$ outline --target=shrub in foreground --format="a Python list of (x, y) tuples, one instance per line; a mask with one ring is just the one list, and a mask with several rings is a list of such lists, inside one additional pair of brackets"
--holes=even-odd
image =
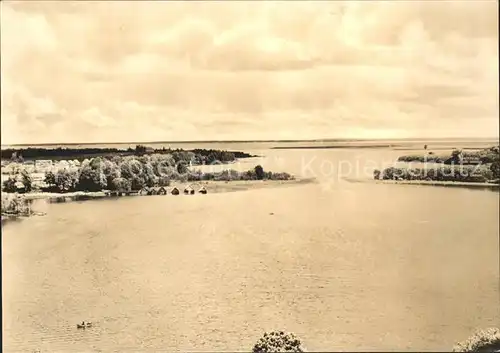
[(305, 350), (301, 345), (301, 341), (292, 333), (286, 333), (282, 331), (274, 331), (269, 333), (265, 333), (254, 346), (253, 349), (253, 353), (276, 352), (304, 352)]
[(452, 351), (456, 352), (500, 352), (500, 329), (496, 328), (489, 328), (484, 330), (480, 330), (466, 340), (457, 344)]

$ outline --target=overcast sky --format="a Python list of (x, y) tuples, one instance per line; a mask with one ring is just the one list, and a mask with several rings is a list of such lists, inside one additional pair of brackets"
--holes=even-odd
[(357, 2), (353, 1), (211, 2), (97, 2), (93, 1), (55, 2), (30, 0), (17, 2), (2, 1), (1, 34), (2, 144), (18, 143), (183, 140), (436, 137), (498, 137), (498, 6), (496, 1), (411, 1)]

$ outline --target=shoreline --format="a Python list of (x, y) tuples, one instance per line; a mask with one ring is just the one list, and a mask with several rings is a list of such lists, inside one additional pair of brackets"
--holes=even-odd
[[(232, 192), (275, 187), (280, 187), (293, 186), (313, 183), (317, 180), (313, 178), (297, 178), (292, 180), (246, 180), (224, 181), (179, 182), (172, 182), (170, 186), (166, 187), (167, 195), (141, 195), (137, 192), (126, 196), (113, 196), (106, 190), (95, 192), (88, 192), (80, 191), (63, 193), (45, 192), (34, 192), (23, 194), (18, 194), (31, 201), (42, 199), (67, 201), (109, 198), (143, 196), (184, 196), (183, 190), (190, 186), (195, 190), (196, 194), (199, 194), (197, 188), (203, 187), (207, 190), (207, 194)], [(172, 195), (170, 191), (174, 188), (179, 189), (180, 195)]]
[(480, 189), (487, 189), (496, 191), (500, 191), (500, 184), (486, 183), (463, 182), (443, 181), (437, 181), (415, 180), (389, 180), (365, 179), (345, 178), (343, 179), (349, 182), (367, 183), (380, 184), (397, 184), (408, 185), (429, 186), (452, 187), (458, 187)]
[[(62, 203), (106, 199), (104, 198), (113, 199), (132, 197), (147, 197), (160, 196), (164, 197), (185, 196), (192, 196), (197, 195), (206, 197), (206, 195), (196, 192), (196, 188), (203, 187), (208, 191), (208, 194), (214, 194), (243, 191), (268, 188), (289, 187), (310, 184), (318, 181), (314, 178), (298, 178), (291, 180), (252, 180), (222, 181), (209, 181), (189, 183), (185, 182), (178, 182), (166, 187), (167, 191), (167, 195), (142, 195), (135, 193), (130, 195), (122, 196), (110, 195), (108, 191), (90, 192), (85, 192), (81, 191), (64, 193), (38, 192), (34, 192), (25, 194), (11, 193), (10, 195), (20, 195), (30, 202), (37, 200), (45, 200), (51, 203)], [(17, 214), (1, 213), (1, 225), (3, 226), (9, 223), (36, 216), (42, 216), (47, 214), (44, 212), (37, 212), (28, 215), (22, 214)], [(184, 188), (189, 186), (193, 187), (196, 193), (187, 195), (183, 193)], [(178, 195), (171, 194), (172, 188), (178, 188), (180, 192)]]

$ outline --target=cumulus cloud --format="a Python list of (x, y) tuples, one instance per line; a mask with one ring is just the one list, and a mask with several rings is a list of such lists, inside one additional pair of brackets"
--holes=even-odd
[(496, 1), (457, 1), (361, 2), (351, 1), (243, 2), (69, 2), (2, 2), (1, 36), (2, 54), (2, 140), (4, 144), (15, 143), (102, 141), (309, 138), (341, 137), (376, 138), (384, 137), (498, 136), (498, 6)]

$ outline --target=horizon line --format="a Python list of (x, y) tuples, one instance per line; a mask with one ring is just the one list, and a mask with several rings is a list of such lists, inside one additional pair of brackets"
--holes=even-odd
[(282, 139), (230, 140), (188, 140), (166, 141), (134, 141), (82, 142), (55, 142), (33, 143), (24, 143), (2, 144), (0, 146), (31, 146), (74, 145), (101, 145), (120, 144), (124, 145), (137, 144), (171, 144), (194, 143), (259, 143), (274, 142), (278, 143), (289, 142), (351, 142), (374, 141), (409, 141), (413, 140), (418, 141), (454, 140), (471, 140), (492, 140), (499, 141), (500, 137), (435, 137), (431, 138), (419, 137), (408, 137), (406, 138), (327, 138), (305, 139)]

